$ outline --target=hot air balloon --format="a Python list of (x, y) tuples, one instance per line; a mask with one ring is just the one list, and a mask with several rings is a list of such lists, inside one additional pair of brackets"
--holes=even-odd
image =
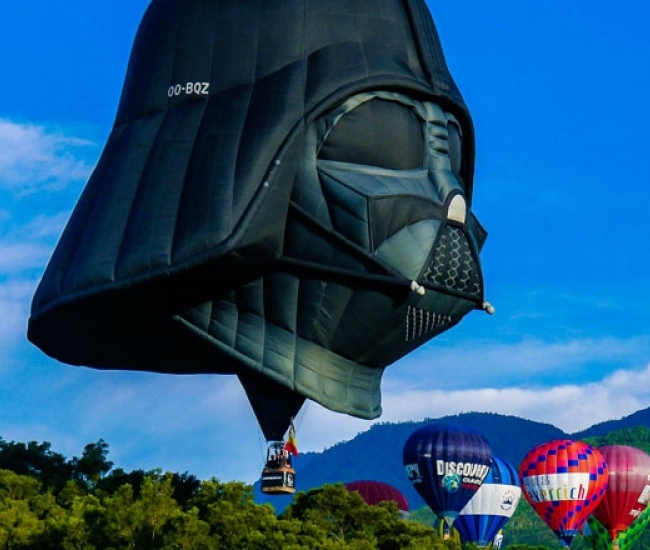
[(516, 509), (521, 496), (521, 490), (518, 473), (515, 467), (505, 460), (493, 455), (490, 469), (483, 483), (468, 503), (463, 507), (454, 523), (454, 527), (460, 534), (461, 539), (465, 542), (471, 542), (482, 548), (489, 546), (508, 521)]
[(444, 422), (433, 422), (425, 425), (410, 435), (403, 448), (403, 463), (408, 477), (418, 492), (434, 513), (451, 527), (460, 511), (474, 495), (484, 481), (489, 472), (492, 456), (490, 445), (483, 435), (471, 429)]
[(598, 521), (607, 528), (612, 540), (616, 540), (619, 533), (627, 529), (638, 516), (647, 508), (650, 497), (650, 456), (642, 450), (627, 445), (610, 445), (597, 447), (607, 463), (609, 474), (609, 482), (602, 499), (593, 514)]
[(408, 503), (404, 495), (398, 489), (391, 485), (383, 482), (370, 480), (359, 480), (344, 484), (348, 491), (354, 491), (358, 492), (365, 502), (370, 505), (375, 505), (381, 502), (394, 502), (397, 506), (400, 512), (403, 517), (408, 517), (409, 511)]
[(555, 533), (566, 546), (570, 546), (572, 539), (579, 531), (602, 498), (608, 482), (608, 471), (606, 462), (600, 452), (585, 442), (563, 439), (540, 444), (527, 454), (520, 465), (519, 474), (524, 495), (539, 516)]
[(590, 546), (592, 550), (612, 550), (612, 541), (606, 528), (596, 520), (594, 516), (591, 514), (581, 528), (581, 534)]
[(618, 550), (630, 550), (646, 530), (649, 523), (650, 525), (650, 508), (646, 507), (627, 529), (619, 534), (616, 540), (618, 546)]
[(437, 32), (425, 0), (338, 0), (333, 8), (331, 0), (151, 0), (135, 38), (114, 126), (94, 171), (74, 209), (33, 297), (27, 338), (54, 359), (74, 365), (178, 374), (234, 374), (240, 379), (266, 439), (281, 444), (291, 420), (308, 398), (331, 410), (370, 420), (381, 415), (380, 383), (384, 368), (459, 322), (473, 309), (494, 310), (485, 300), (479, 254), (487, 235), (472, 212), (474, 137), (471, 117), (446, 65)]
[(650, 508), (645, 508), (630, 525), (627, 529), (618, 533), (615, 541), (613, 541), (606, 527), (603, 525), (592, 514), (588, 519), (582, 533), (585, 539), (590, 545), (593, 550), (631, 550), (644, 532), (650, 522)]

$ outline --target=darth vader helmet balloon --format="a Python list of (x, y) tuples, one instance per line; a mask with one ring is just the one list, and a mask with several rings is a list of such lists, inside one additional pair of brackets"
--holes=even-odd
[(46, 353), (66, 363), (108, 369), (128, 369), (175, 373), (219, 373), (239, 375), (268, 439), (279, 438), (306, 397), (334, 410), (365, 418), (380, 416), (380, 380), (385, 367), (460, 321), (471, 310), (485, 307), (479, 252), (487, 235), (471, 212), (475, 140), (470, 115), (446, 65), (433, 21), (424, 0), (267, 0), (152, 0), (143, 18), (134, 43), (115, 123), (99, 162), (75, 208), (34, 296), (27, 337)]

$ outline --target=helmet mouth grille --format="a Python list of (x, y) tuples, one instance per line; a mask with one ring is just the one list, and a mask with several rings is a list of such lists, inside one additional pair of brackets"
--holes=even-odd
[(483, 295), (483, 286), (480, 268), (469, 241), (462, 228), (446, 224), (442, 229), (431, 260), (423, 273), (423, 283), (435, 289), (461, 296), (473, 301), (481, 300)]
[(405, 339), (408, 343), (432, 332), (439, 332), (446, 327), (452, 324), (453, 320), (451, 316), (428, 311), (411, 305), (409, 305), (407, 310), (406, 319), (406, 330)]

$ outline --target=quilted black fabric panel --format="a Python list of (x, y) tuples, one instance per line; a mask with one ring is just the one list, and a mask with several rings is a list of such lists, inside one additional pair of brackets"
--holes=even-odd
[[(333, 409), (369, 418), (380, 414), (379, 384), (383, 367), (458, 321), (481, 300), (482, 285), (474, 296), (407, 297), (409, 278), (419, 278), (419, 264), (435, 265), (431, 254), (439, 223), (453, 195), (460, 194), (471, 207), (474, 152), (472, 120), (447, 68), (434, 24), (422, 0), (151, 0), (136, 35), (113, 128), (96, 167), (75, 208), (46, 269), (33, 300), (27, 337), (49, 355), (70, 364), (176, 373), (237, 373), (260, 415), (277, 400), (279, 386), (292, 395), (283, 423), (306, 395)], [(354, 192), (327, 183), (316, 168), (319, 161), (409, 170), (426, 160), (428, 122), (414, 112), (415, 106), (436, 105), (453, 123), (442, 131), (440, 191), (425, 190), (405, 208), (394, 188), (391, 197), (371, 200), (366, 211)], [(476, 266), (484, 235), (470, 211), (467, 223), (458, 229), (464, 252)], [(345, 109), (348, 115), (327, 142), (320, 133), (337, 127), (329, 117), (350, 99), (379, 91), (376, 103)], [(372, 186), (363, 178), (347, 183), (359, 189)], [(413, 236), (425, 244), (403, 253)], [(378, 145), (393, 126), (394, 147), (387, 141)], [(421, 166), (425, 183), (431, 167)], [(394, 102), (391, 93), (411, 100)], [(472, 283), (483, 285), (478, 271)]]

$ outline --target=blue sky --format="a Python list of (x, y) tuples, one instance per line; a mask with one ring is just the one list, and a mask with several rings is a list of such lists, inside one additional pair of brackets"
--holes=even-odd
[[(497, 308), (494, 317), (475, 312), (455, 328), (388, 368), (383, 383), (383, 422), (412, 420), (470, 411), (490, 411), (526, 417), (572, 431), (650, 407), (650, 287), (648, 283), (650, 138), (649, 5), (640, 0), (614, 4), (603, 0), (441, 1), (430, 2), (451, 70), (471, 110), (476, 128), (477, 148), (474, 210), (490, 234), (482, 255), (488, 300)], [(104, 372), (67, 366), (46, 357), (25, 339), (30, 298), (60, 233), (102, 149), (115, 115), (132, 40), (148, 0), (97, 2), (39, 2), (11, 2), (3, 6), (0, 24), (0, 251), (0, 436), (9, 441), (46, 441), (66, 456), (80, 455), (85, 444), (104, 438), (116, 465), (126, 469), (153, 468), (252, 482), (258, 477), (265, 450), (264, 441), (236, 378), (223, 376), (174, 377), (144, 373)], [(369, 428), (373, 423), (338, 414), (310, 402), (296, 419), (300, 451), (319, 451)]]

